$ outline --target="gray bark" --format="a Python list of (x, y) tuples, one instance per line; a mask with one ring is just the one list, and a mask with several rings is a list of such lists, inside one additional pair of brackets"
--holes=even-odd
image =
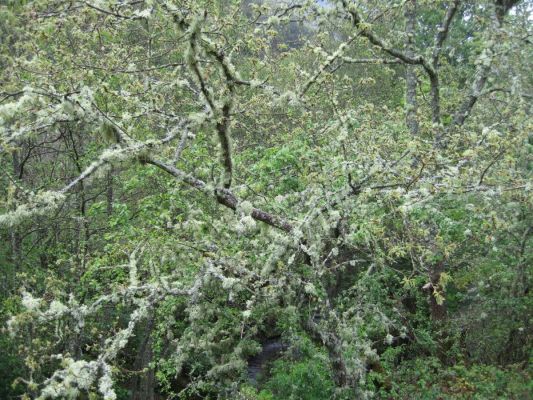
[[(416, 95), (417, 78), (416, 77), (415, 66), (407, 63), (406, 68), (406, 124), (412, 135), (418, 135), (419, 131), (419, 125), (417, 115), (418, 105)], [(415, 32), (416, 16), (416, 0), (411, 0), (407, 5), (405, 13), (406, 19), (406, 41), (407, 55), (413, 58), (414, 48), (413, 40)]]
[[(21, 236), (19, 231), (16, 226), (12, 226), (10, 229), (11, 246), (12, 258), (13, 267), (18, 270), (20, 266), (22, 258), (21, 251)], [(21, 169), (21, 165), (19, 157), (19, 150), (13, 151), (12, 159), (13, 171), (14, 179), (21, 179), (22, 170)]]

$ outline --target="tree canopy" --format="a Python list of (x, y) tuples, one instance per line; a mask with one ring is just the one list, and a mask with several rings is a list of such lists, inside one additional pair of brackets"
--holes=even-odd
[(0, 339), (0, 398), (49, 399), (343, 399), (530, 398), (532, 323), (531, 269), (533, 136), (531, 114), (532, 2), (515, 0), (72, 0), (10, 0), (0, 2), (0, 268), (0, 320), (4, 334)]

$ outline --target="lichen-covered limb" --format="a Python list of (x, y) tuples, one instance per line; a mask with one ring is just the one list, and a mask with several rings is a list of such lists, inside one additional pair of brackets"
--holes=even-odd
[(370, 58), (363, 58), (357, 59), (346, 56), (341, 58), (344, 63), (353, 64), (378, 64), (376, 65), (383, 64), (400, 64), (403, 62), (399, 59), (392, 59)]
[(332, 330), (324, 330), (316, 323), (311, 318), (304, 322), (304, 328), (306, 331), (315, 342), (322, 344), (326, 348), (332, 369), (334, 372), (333, 377), (337, 386), (341, 388), (353, 386), (356, 380), (349, 372), (345, 362), (345, 358), (342, 352), (341, 341), (336, 332)]
[(300, 92), (300, 97), (304, 96), (309, 89), (317, 80), (322, 73), (331, 65), (338, 59), (342, 57), (347, 47), (355, 40), (356, 36), (355, 35), (349, 37), (346, 41), (340, 44), (335, 52), (326, 59), (324, 63), (320, 66), (312, 77), (307, 80)]
[(363, 20), (356, 6), (349, 4), (346, 0), (342, 0), (342, 7), (350, 14), (353, 24), (359, 31), (360, 35), (364, 36), (373, 44), (379, 47), (385, 52), (407, 64), (420, 65), (425, 69), (428, 75), (432, 76), (435, 72), (432, 66), (425, 58), (418, 54), (410, 55), (391, 46), (373, 32)]
[(44, 215), (54, 209), (65, 200), (65, 195), (73, 189), (77, 185), (91, 177), (102, 168), (114, 162), (118, 162), (131, 159), (135, 157), (140, 156), (145, 152), (172, 141), (178, 136), (179, 129), (174, 129), (165, 137), (159, 140), (150, 140), (142, 142), (134, 142), (128, 146), (111, 148), (107, 149), (80, 174), (74, 179), (63, 187), (57, 190), (45, 191), (37, 193), (29, 193), (27, 202), (19, 205), (15, 210), (0, 215), (0, 225), (12, 226), (27, 218), (37, 215)]
[(457, 11), (460, 1), (461, 0), (454, 0), (449, 6), (443, 21), (435, 36), (431, 62), (433, 70), (433, 74), (429, 74), (431, 89), (431, 100), (432, 122), (439, 125), (441, 121), (440, 110), (440, 88), (438, 63), (443, 44), (447, 37), (451, 23)]
[[(169, 284), (162, 280), (159, 282), (140, 285), (135, 284), (121, 289), (109, 295), (102, 296), (89, 305), (80, 305), (72, 294), (66, 305), (54, 299), (45, 310), (41, 309), (42, 299), (34, 298), (30, 293), (24, 293), (22, 302), (27, 312), (33, 315), (39, 323), (46, 323), (69, 317), (75, 321), (77, 329), (81, 329), (85, 324), (85, 320), (99, 311), (105, 304), (123, 302), (132, 303), (136, 308), (132, 313), (126, 327), (104, 341), (103, 347), (96, 360), (88, 361), (81, 359), (77, 360), (67, 355), (56, 355), (52, 357), (62, 361), (63, 368), (55, 371), (52, 376), (43, 382), (38, 399), (59, 398), (78, 398), (82, 391), (91, 389), (91, 387), (98, 386), (98, 390), (105, 400), (116, 400), (116, 394), (113, 388), (113, 379), (110, 363), (115, 360), (119, 353), (128, 343), (134, 332), (135, 327), (148, 315), (150, 310), (167, 296), (189, 296), (192, 290)], [(17, 333), (19, 321), (15, 315), (8, 323), (8, 329), (12, 335)], [(34, 381), (27, 384), (35, 385)]]
[(230, 118), (232, 109), (234, 85), (237, 77), (232, 66), (225, 55), (221, 51), (217, 51), (214, 46), (210, 41), (206, 40), (208, 48), (207, 54), (214, 56), (220, 66), (226, 82), (227, 92), (228, 97), (221, 100), (222, 105), (218, 106), (215, 100), (213, 90), (208, 86), (198, 58), (201, 50), (200, 46), (202, 38), (201, 30), (199, 24), (199, 19), (192, 24), (188, 25), (184, 22), (181, 23), (186, 27), (190, 33), (190, 37), (188, 57), (188, 64), (200, 87), (201, 92), (212, 117), (216, 119), (216, 129), (220, 144), (222, 160), (224, 171), (223, 183), (225, 188), (229, 188), (231, 186), (233, 170), (233, 164), (231, 155), (230, 124)]
[(167, 143), (173, 140), (177, 137), (177, 130), (175, 130), (164, 138), (159, 140), (151, 140), (143, 142), (134, 143), (133, 145), (125, 147), (121, 147), (114, 149), (109, 149), (103, 152), (99, 158), (88, 167), (76, 178), (63, 188), (59, 190), (59, 193), (64, 194), (69, 191), (80, 182), (88, 178), (96, 172), (102, 166), (112, 162), (126, 158), (130, 158), (138, 155), (142, 152)]
[[(452, 122), (452, 126), (462, 126), (479, 98), (483, 94), (483, 90), (488, 79), (496, 53), (495, 48), (499, 42), (495, 36), (500, 32), (504, 18), (512, 7), (520, 1), (514, 0), (497, 0), (495, 3), (495, 14), (491, 26), (488, 30), (489, 38), (487, 47), (484, 48), (476, 61), (476, 68), (472, 83), (468, 94), (455, 113)], [(440, 143), (443, 137), (439, 138)]]
[(220, 66), (225, 79), (226, 86), (228, 91), (228, 98), (224, 100), (220, 111), (222, 115), (217, 121), (216, 127), (221, 148), (223, 166), (225, 171), (224, 182), (224, 188), (230, 188), (232, 181), (233, 167), (230, 132), (230, 120), (233, 103), (234, 87), (238, 77), (233, 66), (226, 55), (221, 50), (211, 49), (207, 53), (214, 56)]
[[(216, 198), (217, 202), (233, 210), (236, 210), (239, 203), (238, 199), (229, 189), (223, 188), (219, 188), (212, 191), (205, 182), (188, 174), (185, 172), (178, 169), (171, 165), (154, 158), (151, 158), (145, 161), (165, 171), (171, 175), (181, 180), (191, 186), (203, 192)], [(265, 223), (276, 228), (289, 233), (293, 230), (293, 225), (286, 220), (278, 216), (257, 208), (253, 208), (250, 215), (254, 219)]]
[[(44, 201), (39, 200), (33, 208), (25, 204), (16, 208), (18, 209), (1, 217), (0, 222), (9, 225), (15, 223), (15, 216), (21, 214), (23, 218), (27, 217), (35, 213), (39, 213), (40, 207), (45, 211), (56, 206), (66, 193), (73, 189), (76, 185), (94, 175), (99, 169), (108, 164), (115, 161), (132, 158), (146, 151), (167, 143), (175, 139), (178, 135), (178, 131), (175, 130), (161, 140), (154, 140), (136, 143), (126, 147), (120, 147), (104, 151), (99, 158), (90, 165), (77, 177), (68, 184), (56, 192), (57, 196), (52, 196), (50, 201), (45, 204), (40, 204)], [(219, 203), (236, 211), (239, 201), (236, 196), (227, 188), (220, 188), (211, 193), (206, 183), (168, 164), (150, 157), (145, 157), (144, 161), (156, 166), (193, 187), (211, 195), (214, 195)], [(293, 228), (292, 224), (280, 217), (260, 209), (254, 208), (251, 213), (252, 218), (287, 232), (291, 232)]]

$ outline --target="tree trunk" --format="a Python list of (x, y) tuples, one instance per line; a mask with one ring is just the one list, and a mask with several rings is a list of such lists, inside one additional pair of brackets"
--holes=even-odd
[[(417, 78), (415, 70), (416, 66), (407, 63), (406, 68), (406, 124), (412, 135), (417, 135), (419, 131), (419, 125), (417, 115), (418, 107), (416, 95)], [(405, 14), (407, 20), (406, 23), (406, 43), (407, 53), (410, 58), (414, 55), (414, 47), (413, 42), (415, 32), (416, 16), (416, 0), (412, 0), (407, 3)]]
[[(12, 226), (10, 229), (11, 243), (11, 248), (12, 260), (13, 266), (15, 270), (19, 270), (21, 263), (22, 258), (21, 255), (21, 235), (16, 226)], [(19, 150), (14, 150), (12, 158), (14, 180), (21, 179), (21, 166), (19, 156)], [(14, 198), (16, 194), (17, 189), (15, 188)]]
[(156, 400), (155, 379), (154, 369), (149, 367), (149, 364), (152, 360), (153, 355), (151, 337), (152, 330), (154, 321), (153, 318), (149, 318), (145, 328), (143, 331), (143, 336), (136, 359), (134, 363), (134, 369), (137, 371), (142, 371), (140, 375), (136, 376), (133, 383), (131, 400)]
[[(434, 292), (432, 291), (429, 298), (430, 314), (433, 321), (442, 321), (446, 320), (447, 314), (447, 309), (445, 301), (441, 302), (437, 301), (437, 299)], [(429, 272), (429, 278), (431, 283), (432, 289), (438, 292), (442, 292), (442, 288), (440, 285), (440, 281), (441, 275), (444, 271), (444, 262), (442, 261), (432, 267)]]

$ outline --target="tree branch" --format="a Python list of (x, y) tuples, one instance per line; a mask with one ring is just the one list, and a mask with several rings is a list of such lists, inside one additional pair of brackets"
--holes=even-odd
[(432, 66), (434, 73), (432, 76), (430, 73), (431, 98), (432, 122), (439, 125), (441, 121), (440, 114), (440, 85), (438, 71), (438, 64), (439, 58), (442, 48), (442, 46), (448, 35), (450, 26), (453, 18), (459, 6), (460, 0), (454, 0), (448, 9), (444, 18), (443, 22), (439, 28), (435, 37), (432, 55)]
[[(223, 205), (233, 210), (236, 210), (239, 203), (238, 199), (228, 188), (223, 188), (215, 189), (213, 193), (205, 182), (185, 172), (154, 158), (150, 158), (145, 161), (163, 170), (176, 178), (181, 180), (194, 188), (199, 190), (207, 194), (215, 197), (218, 203)], [(278, 216), (257, 208), (252, 208), (251, 217), (266, 224), (286, 232), (289, 233), (293, 230), (292, 224), (284, 219)]]
[[(206, 41), (210, 47), (207, 53), (215, 57), (221, 68), (225, 78), (230, 97), (229, 99), (224, 99), (223, 104), (218, 110), (212, 95), (205, 81), (197, 58), (198, 48), (198, 36), (201, 36), (201, 32), (197, 26), (192, 30), (190, 38), (190, 45), (189, 64), (200, 85), (200, 89), (206, 100), (207, 105), (216, 121), (216, 128), (221, 148), (222, 161), (224, 168), (224, 176), (223, 183), (225, 188), (230, 188), (232, 180), (233, 166), (231, 155), (231, 143), (229, 135), (230, 121), (230, 117), (232, 106), (232, 99), (236, 77), (232, 74), (232, 69), (223, 53), (216, 50), (209, 40)], [(219, 118), (217, 110), (222, 114)]]
[(437, 68), (438, 61), (442, 48), (442, 46), (448, 35), (450, 26), (460, 4), (460, 0), (454, 0), (450, 5), (444, 18), (443, 22), (439, 28), (437, 33), (435, 37), (434, 46), (432, 56), (432, 63), (434, 68)]
[(365, 23), (355, 7), (351, 7), (348, 5), (346, 0), (342, 0), (342, 4), (344, 8), (351, 16), (353, 25), (359, 30), (361, 35), (365, 37), (373, 44), (377, 46), (390, 55), (400, 60), (405, 63), (415, 65), (421, 65), (426, 71), (430, 77), (436, 74), (432, 66), (420, 55), (413, 55), (411, 56), (397, 49), (392, 47), (379, 37), (373, 33), (369, 27)]
[(402, 60), (398, 59), (386, 59), (372, 58), (368, 58), (356, 59), (349, 57), (345, 56), (347, 57), (342, 57), (341, 59), (344, 63), (357, 64), (377, 64), (375, 65), (382, 64), (403, 64)]
[(226, 85), (229, 93), (229, 98), (224, 100), (223, 106), (221, 108), (222, 117), (218, 120), (217, 119), (216, 127), (221, 147), (223, 164), (225, 172), (224, 181), (224, 187), (229, 188), (232, 182), (233, 168), (230, 133), (230, 118), (232, 107), (235, 82), (236, 82), (237, 78), (233, 72), (233, 68), (222, 51), (218, 51), (214, 50), (207, 52), (213, 55), (218, 62), (221, 68), (226, 81)]
[[(495, 52), (494, 48), (499, 41), (495, 40), (490, 40), (490, 45), (485, 48), (475, 62), (477, 65), (470, 91), (464, 100), (454, 114), (450, 127), (439, 135), (436, 140), (436, 146), (446, 146), (443, 142), (445, 134), (453, 127), (462, 126), (479, 98), (484, 94), (483, 89), (487, 81), (491, 70)], [(490, 33), (499, 32), (505, 16), (513, 6), (517, 4), (520, 0), (495, 0), (495, 16), (492, 24), (490, 28)]]

